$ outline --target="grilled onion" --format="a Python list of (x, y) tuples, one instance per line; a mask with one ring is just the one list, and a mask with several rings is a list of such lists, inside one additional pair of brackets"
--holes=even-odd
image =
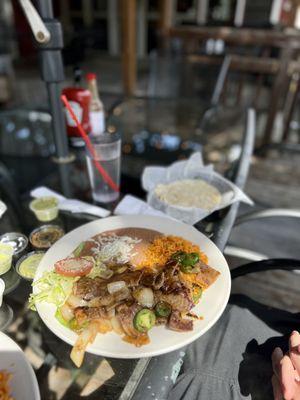
[(88, 305), (88, 302), (72, 294), (67, 298), (66, 303), (73, 308), (79, 307), (83, 307)]
[(74, 316), (74, 314), (72, 308), (67, 304), (65, 304), (61, 306), (60, 309), (61, 314), (65, 321), (70, 321)]
[(120, 334), (118, 335), (123, 335), (124, 333), (124, 331), (120, 322), (117, 316), (113, 316), (115, 317), (112, 317), (110, 321), (113, 329), (115, 333)]
[(118, 268), (116, 272), (119, 274), (120, 274), (126, 271), (127, 270), (127, 266), (123, 266), (119, 268)]
[(116, 281), (114, 282), (108, 283), (107, 286), (108, 292), (111, 294), (115, 293), (124, 288), (126, 285), (125, 281)]
[(154, 301), (154, 296), (153, 292), (151, 288), (144, 287), (138, 289), (133, 292), (133, 296), (137, 301), (138, 303), (144, 307), (151, 308), (153, 307)]
[(107, 308), (107, 317), (110, 319), (114, 317), (116, 313), (115, 310), (115, 308), (113, 307), (111, 308)]

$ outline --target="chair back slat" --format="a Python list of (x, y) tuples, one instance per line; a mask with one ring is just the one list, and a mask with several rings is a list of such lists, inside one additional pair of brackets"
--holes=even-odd
[(197, 25), (204, 25), (207, 23), (209, 4), (209, 0), (197, 0), (196, 3), (196, 21)]

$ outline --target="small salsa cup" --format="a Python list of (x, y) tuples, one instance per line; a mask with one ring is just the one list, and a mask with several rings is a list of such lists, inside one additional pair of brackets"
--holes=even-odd
[(45, 253), (46, 252), (40, 251), (33, 251), (26, 254), (20, 258), (16, 264), (16, 265), (15, 269), (19, 276), (26, 280), (31, 281), (34, 279), (35, 273), (38, 266)]
[(20, 256), (25, 250), (28, 245), (28, 241), (27, 237), (23, 234), (19, 232), (9, 232), (0, 236), (0, 247), (2, 243), (3, 244), (10, 245), (13, 249), (13, 255), (16, 257)]
[(29, 207), (39, 221), (46, 222), (54, 220), (58, 215), (58, 201), (55, 197), (51, 196), (44, 196), (46, 197), (41, 197), (33, 200), (30, 202)]
[(48, 249), (58, 240), (65, 234), (64, 229), (57, 225), (52, 225), (48, 224), (50, 225), (43, 225), (39, 227), (32, 231), (29, 237), (30, 242), (33, 247), (38, 250), (46, 250)]
[(0, 275), (2, 275), (9, 271), (12, 265), (12, 260), (14, 252), (14, 250), (12, 246), (8, 244), (6, 244), (0, 243)]

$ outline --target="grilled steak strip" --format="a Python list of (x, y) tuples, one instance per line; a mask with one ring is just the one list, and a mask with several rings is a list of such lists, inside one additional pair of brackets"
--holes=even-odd
[(193, 321), (188, 319), (185, 319), (181, 318), (180, 313), (177, 311), (173, 311), (171, 315), (169, 320), (168, 327), (172, 330), (180, 332), (192, 331), (193, 329)]
[(181, 287), (178, 291), (174, 291), (170, 293), (164, 293), (161, 291), (155, 291), (154, 295), (155, 297), (155, 303), (160, 302), (158, 301), (163, 301), (167, 303), (171, 306), (173, 310), (177, 310), (181, 312), (188, 312), (194, 305), (193, 301), (192, 300), (190, 292), (185, 286), (181, 286)]
[(83, 277), (73, 284), (73, 294), (76, 296), (88, 301), (96, 297), (101, 297), (105, 295), (106, 291), (106, 284), (103, 280), (103, 279), (97, 277), (93, 279), (88, 277)]
[(197, 283), (204, 289), (206, 289), (212, 285), (216, 280), (220, 274), (220, 272), (209, 266), (200, 260), (196, 265), (196, 266), (200, 267), (200, 271), (197, 275)]
[(105, 279), (105, 284), (117, 281), (123, 281), (125, 282), (127, 287), (131, 288), (139, 285), (143, 274), (143, 271), (139, 270), (137, 271), (126, 271), (120, 274), (117, 274), (106, 280)]
[(116, 307), (117, 315), (124, 331), (126, 335), (133, 337), (137, 337), (141, 335), (143, 335), (134, 328), (133, 321), (134, 317), (139, 310), (143, 308), (142, 307), (136, 303), (124, 303)]
[(81, 325), (86, 322), (92, 320), (92, 319), (107, 318), (107, 313), (104, 307), (77, 307), (74, 311), (74, 315), (76, 320), (79, 325)]
[[(135, 271), (133, 272), (126, 272), (119, 274), (115, 275), (109, 279), (102, 279), (98, 277), (93, 279), (88, 277), (82, 277), (74, 284), (73, 289), (73, 293), (74, 295), (83, 299), (89, 301), (95, 298), (103, 298), (108, 295), (107, 288), (107, 284), (118, 281), (124, 281), (127, 287), (134, 287), (139, 285), (140, 280), (143, 273), (142, 271)], [(109, 302), (106, 304), (101, 304), (104, 305), (109, 304)]]

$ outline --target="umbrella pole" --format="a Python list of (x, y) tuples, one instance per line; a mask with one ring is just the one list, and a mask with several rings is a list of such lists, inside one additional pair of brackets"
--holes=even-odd
[(45, 43), (38, 43), (38, 47), (40, 55), (40, 66), (41, 76), (47, 87), (50, 108), (50, 112), (52, 116), (52, 120), (53, 132), (56, 150), (56, 154), (55, 161), (58, 163), (66, 163), (72, 161), (74, 158), (69, 153), (68, 142), (64, 117), (63, 109), (61, 104), (60, 95), (61, 94), (60, 83), (64, 81), (64, 69), (61, 51), (63, 47), (63, 36), (60, 22), (54, 18), (52, 0), (37, 0), (36, 3), (39, 13), (46, 27), (50, 33), (50, 40)]

